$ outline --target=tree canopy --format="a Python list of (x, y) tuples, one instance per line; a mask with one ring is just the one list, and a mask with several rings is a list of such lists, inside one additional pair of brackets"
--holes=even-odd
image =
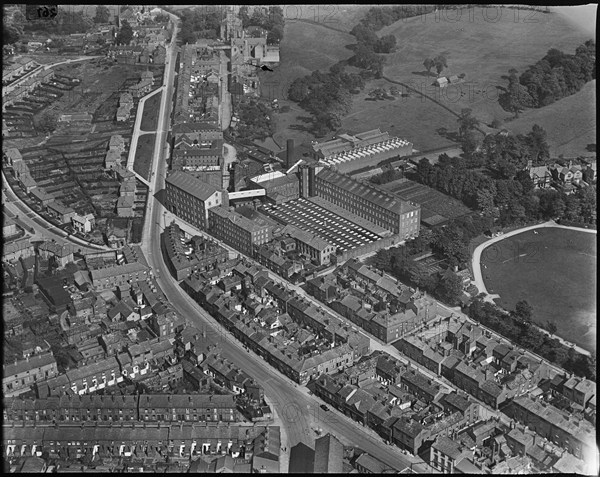
[(95, 15), (93, 19), (94, 23), (108, 23), (110, 18), (110, 13), (109, 8), (103, 5), (97, 5), (96, 7), (96, 11)]
[(504, 109), (512, 112), (517, 116), (520, 111), (528, 107), (538, 108), (548, 105), (566, 96), (576, 93), (588, 82), (595, 79), (596, 69), (595, 41), (589, 40), (576, 49), (575, 55), (566, 54), (555, 48), (550, 49), (544, 58), (529, 67), (518, 77), (515, 69), (509, 70), (508, 85), (506, 90), (499, 98), (499, 102)]

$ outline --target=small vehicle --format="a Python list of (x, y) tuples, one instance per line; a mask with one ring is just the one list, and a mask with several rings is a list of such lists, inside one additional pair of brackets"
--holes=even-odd
[(325, 411), (329, 411), (329, 409), (325, 404), (321, 404), (323, 405), (320, 405), (320, 408)]

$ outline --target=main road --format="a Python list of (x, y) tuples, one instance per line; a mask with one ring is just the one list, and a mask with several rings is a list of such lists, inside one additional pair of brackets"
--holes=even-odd
[[(161, 254), (160, 245), (161, 222), (165, 209), (155, 196), (163, 188), (166, 174), (166, 159), (168, 148), (165, 141), (165, 135), (168, 130), (172, 98), (176, 52), (173, 39), (167, 50), (164, 81), (165, 88), (160, 107), (159, 126), (154, 154), (148, 204), (141, 247), (157, 279), (159, 285), (173, 306), (188, 322), (205, 331), (209, 340), (221, 343), (222, 354), (251, 375), (263, 386), (266, 396), (282, 421), (283, 446), (288, 449), (300, 442), (313, 446), (317, 428), (324, 432), (331, 432), (345, 444), (358, 446), (387, 464), (399, 470), (412, 466), (415, 471), (428, 472), (420, 460), (402, 453), (397, 447), (387, 445), (370, 429), (361, 426), (336, 410), (324, 411), (319, 407), (322, 402), (317, 398), (266, 363), (263, 359), (248, 351), (205, 311), (185, 293), (171, 276)], [(178, 27), (176, 23), (173, 34), (174, 40)]]

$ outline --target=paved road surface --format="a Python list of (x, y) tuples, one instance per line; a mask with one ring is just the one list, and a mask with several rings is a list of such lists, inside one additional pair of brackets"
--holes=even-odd
[(165, 79), (166, 93), (162, 99), (159, 120), (159, 130), (153, 165), (154, 173), (151, 178), (149, 201), (144, 227), (142, 247), (149, 264), (154, 271), (159, 285), (177, 311), (189, 322), (206, 331), (207, 335), (220, 342), (223, 350), (223, 355), (254, 377), (264, 388), (266, 396), (272, 404), (285, 428), (284, 433), (288, 441), (281, 444), (289, 449), (299, 441), (313, 446), (316, 434), (312, 427), (322, 428), (324, 432), (332, 432), (344, 443), (357, 445), (388, 464), (401, 469), (419, 460), (404, 455), (398, 448), (385, 445), (382, 441), (372, 430), (364, 428), (347, 417), (333, 410), (326, 413), (319, 408), (321, 401), (271, 367), (263, 359), (248, 351), (183, 291), (169, 273), (160, 251), (160, 235), (164, 218), (164, 207), (154, 197), (154, 191), (163, 189), (166, 169), (166, 152), (168, 148), (163, 147), (163, 132), (168, 129), (168, 121), (170, 114), (175, 52), (170, 48), (167, 53), (167, 62), (165, 70)]
[[(70, 236), (68, 233), (46, 220), (24, 203), (19, 198), (12, 190), (2, 170), (2, 185), (3, 203), (5, 208), (13, 217), (18, 216), (17, 222), (21, 225), (34, 229), (34, 233), (30, 240), (53, 240), (62, 245), (67, 245), (72, 247), (74, 252), (89, 253), (96, 253), (102, 250), (112, 250), (107, 246), (102, 246), (91, 244), (84, 240)], [(26, 231), (31, 234), (29, 230)]]

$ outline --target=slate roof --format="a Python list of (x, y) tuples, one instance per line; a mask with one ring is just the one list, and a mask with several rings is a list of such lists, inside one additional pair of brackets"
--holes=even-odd
[(214, 186), (198, 179), (193, 176), (182, 171), (175, 171), (167, 177), (166, 182), (203, 201), (211, 197), (217, 190)]

